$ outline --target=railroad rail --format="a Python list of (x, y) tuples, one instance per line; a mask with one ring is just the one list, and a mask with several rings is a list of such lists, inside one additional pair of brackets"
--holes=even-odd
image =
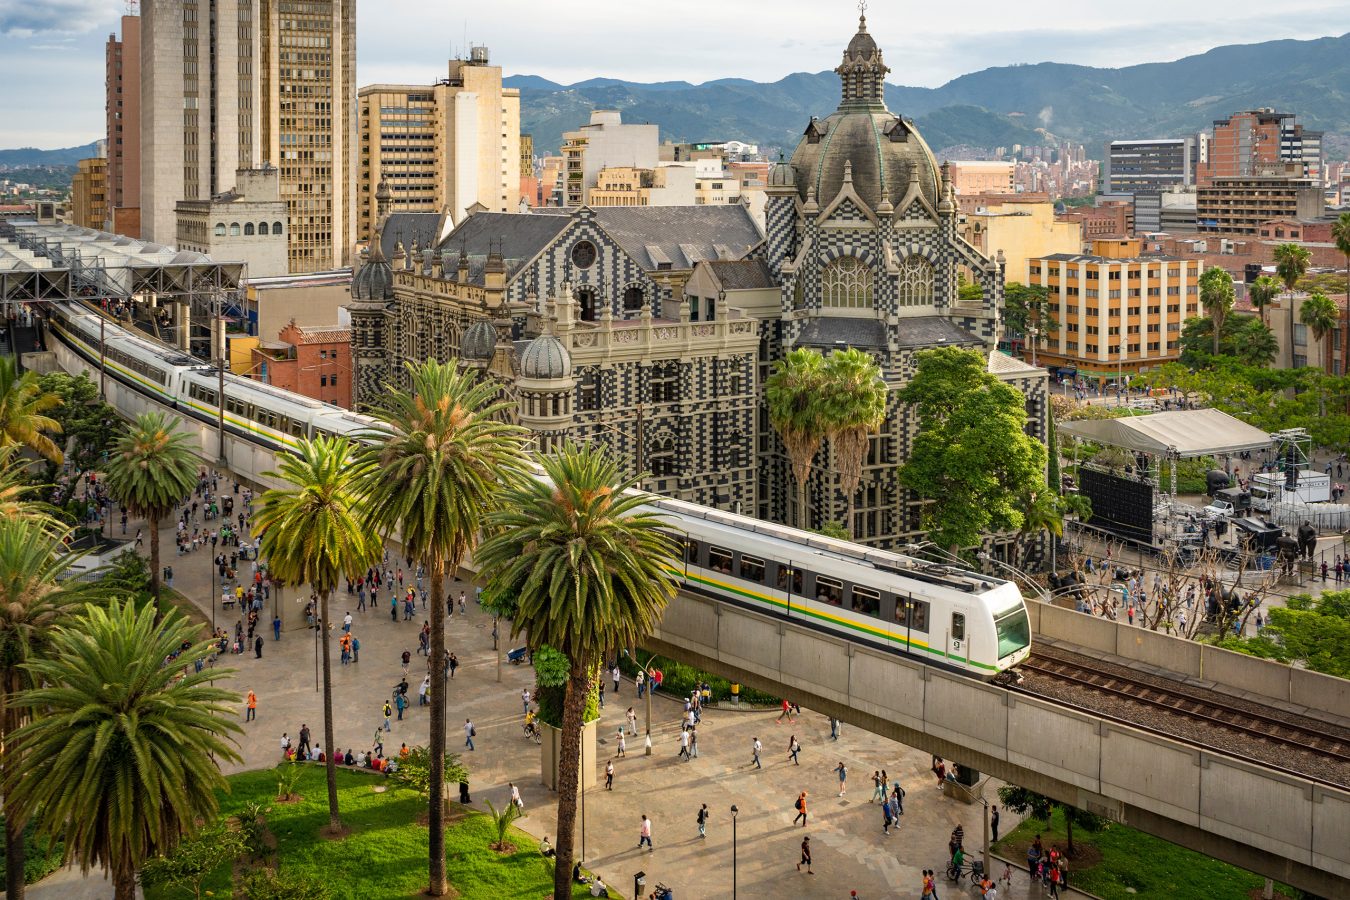
[[(1179, 683), (1159, 684), (1165, 679), (1149, 674), (1131, 674), (1125, 666), (1041, 645), (1017, 669), (1028, 678), (1012, 690), (1048, 698), (1105, 718), (1217, 751), (1259, 757), (1263, 765), (1338, 786), (1350, 785), (1350, 730), (1323, 723), (1208, 690)], [(1245, 748), (1196, 736), (1194, 728), (1178, 728), (1174, 724), (1182, 719), (1236, 735)], [(1073, 686), (1075, 696), (1085, 689), (1116, 701), (1115, 710), (1104, 710), (1087, 699), (1045, 689), (1054, 684)], [(1313, 757), (1318, 761), (1298, 768), (1290, 764)], [(1142, 714), (1134, 715), (1122, 711), (1120, 707), (1139, 707)]]

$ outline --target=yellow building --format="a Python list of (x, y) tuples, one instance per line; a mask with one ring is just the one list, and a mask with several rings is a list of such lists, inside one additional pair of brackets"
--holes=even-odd
[(1013, 201), (979, 207), (975, 212), (967, 214), (960, 227), (961, 237), (991, 259), (1001, 253), (1006, 261), (1005, 276), (1008, 282), (1028, 283), (1030, 260), (1061, 253), (1076, 254), (1082, 251), (1081, 229), (1077, 223), (1056, 221), (1053, 204), (1049, 202), (1021, 202)]
[(1094, 240), (1091, 255), (1059, 253), (1030, 260), (1029, 281), (1049, 288), (1050, 308), (1058, 323), (1057, 331), (1041, 335), (1036, 352), (1038, 364), (1054, 369), (1072, 370), (1089, 379), (1111, 380), (1149, 370), (1180, 357), (1179, 341), (1182, 324), (1189, 318), (1203, 315), (1198, 293), (1201, 260), (1141, 255), (1140, 240)]
[(103, 156), (79, 160), (77, 171), (72, 178), (71, 222), (77, 226), (101, 230), (109, 230), (108, 187), (108, 161)]
[(487, 47), (473, 47), (469, 59), (456, 59), (449, 62), (449, 77), (431, 85), (369, 85), (359, 90), (358, 235), (362, 241), (370, 239), (377, 215), (375, 191), (381, 180), (387, 181), (393, 195), (392, 210), (402, 212), (448, 212), (457, 225), (475, 204), (496, 212), (517, 212), (525, 163), (520, 134), (520, 91), (502, 87), (502, 67), (490, 65)]
[(682, 206), (695, 204), (695, 175), (693, 167), (679, 166), (662, 166), (654, 169), (627, 167), (611, 167), (603, 169), (596, 175), (596, 185), (590, 189), (588, 205), (592, 207), (621, 206)]
[(947, 163), (954, 192), (959, 195), (1014, 193), (1016, 189), (1015, 184), (1015, 163), (1011, 161), (961, 160), (954, 160)]

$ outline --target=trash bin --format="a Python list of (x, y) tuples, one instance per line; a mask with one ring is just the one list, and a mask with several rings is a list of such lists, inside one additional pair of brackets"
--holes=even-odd
[(459, 802), (462, 804), (468, 804), (472, 803), (469, 791), (469, 783), (466, 781), (459, 781)]
[(732, 702), (739, 705), (739, 699), (740, 685), (737, 683), (732, 683), (730, 687), (732, 698)]

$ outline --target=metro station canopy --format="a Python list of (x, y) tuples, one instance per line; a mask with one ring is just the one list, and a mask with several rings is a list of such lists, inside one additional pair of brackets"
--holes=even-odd
[(1213, 409), (1168, 411), (1140, 416), (1103, 420), (1085, 420), (1065, 422), (1057, 427), (1060, 433), (1086, 440), (1156, 456), (1174, 455), (1181, 458), (1228, 454), (1271, 447), (1272, 440), (1269, 434), (1219, 410)]

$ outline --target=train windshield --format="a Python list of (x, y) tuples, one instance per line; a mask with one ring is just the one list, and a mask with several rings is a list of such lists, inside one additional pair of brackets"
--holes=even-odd
[(998, 658), (1002, 659), (1030, 645), (1030, 630), (1028, 617), (1024, 607), (1020, 606), (995, 620), (998, 643)]

